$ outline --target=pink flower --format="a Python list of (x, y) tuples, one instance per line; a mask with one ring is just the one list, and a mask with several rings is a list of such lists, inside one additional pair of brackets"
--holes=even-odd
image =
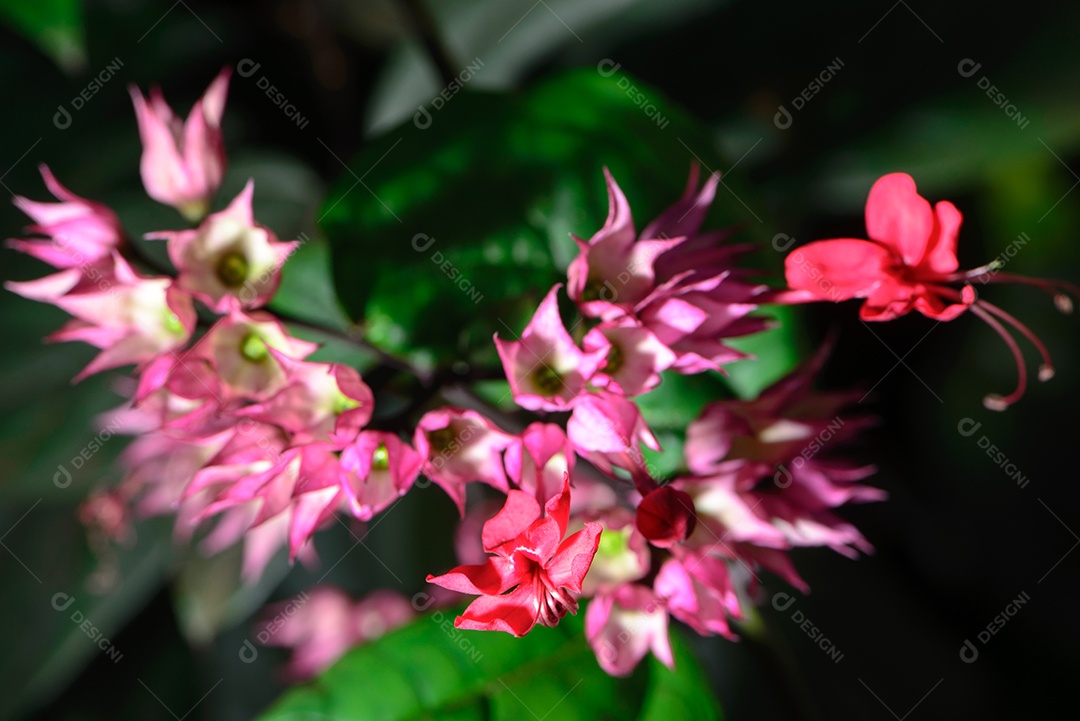
[[(877, 179), (870, 191), (865, 211), (868, 240), (843, 238), (813, 242), (789, 254), (785, 260), (785, 275), (792, 292), (778, 294), (774, 299), (781, 302), (840, 301), (855, 298), (865, 299), (859, 314), (864, 321), (888, 321), (915, 310), (938, 321), (951, 321), (968, 309), (983, 320), (1006, 342), (1016, 362), (1019, 377), (1016, 389), (1008, 395), (987, 394), (983, 403), (992, 410), (1002, 410), (1022, 396), (1026, 387), (1026, 365), (1014, 338), (1002, 323), (1023, 334), (1039, 351), (1043, 360), (1038, 379), (1045, 381), (1053, 376), (1053, 365), (1045, 346), (1028, 328), (1006, 312), (983, 300), (978, 300), (970, 281), (1010, 281), (1031, 284), (1052, 294), (1062, 312), (1070, 312), (1073, 304), (1068, 294), (1076, 295), (1080, 290), (1071, 284), (1030, 279), (998, 272), (1001, 265), (996, 263), (967, 272), (958, 272), (957, 239), (963, 216), (950, 201), (939, 201), (934, 207), (917, 193), (914, 180), (905, 173), (892, 173)], [(960, 292), (946, 284), (964, 282)]]
[(407, 492), (413, 484), (420, 470), (422, 459), (414, 449), (394, 434), (376, 431), (362, 431), (352, 444), (345, 448), (341, 455), (342, 483), (346, 497), (355, 516), (364, 521), (369, 520)]
[(53, 341), (83, 341), (103, 351), (75, 377), (76, 381), (101, 371), (129, 364), (142, 365), (187, 343), (194, 329), (196, 314), (190, 297), (174, 288), (169, 278), (142, 278), (117, 254), (110, 259), (102, 261), (91, 270), (69, 269), (37, 281), (5, 284), (8, 289), (26, 297), (58, 306), (75, 317), (48, 338)]
[(700, 527), (683, 544), (687, 548), (706, 549), (718, 546), (717, 538), (727, 541), (722, 550), (747, 558), (748, 547), (781, 551), (796, 546), (826, 545), (847, 556), (872, 549), (857, 529), (832, 514), (833, 509), (845, 503), (880, 500), (885, 496), (881, 490), (856, 483), (873, 472), (873, 468), (830, 457), (833, 447), (849, 441), (873, 420), (866, 417), (845, 417), (841, 411), (860, 397), (858, 392), (816, 393), (811, 385), (828, 355), (829, 344), (825, 344), (815, 357), (762, 392), (754, 401), (720, 401), (707, 405), (698, 418), (688, 426), (684, 450), (691, 475), (678, 478), (669, 486), (691, 495)]
[(608, 591), (600, 592), (590, 603), (585, 614), (585, 633), (602, 669), (611, 676), (628, 676), (649, 651), (668, 667), (674, 670), (674, 662), (668, 634), (668, 613), (662, 602), (649, 587), (637, 584), (625, 584)]
[(447, 407), (428, 412), (418, 420), (413, 444), (424, 461), (422, 472), (443, 489), (464, 514), (465, 485), (470, 482), (479, 481), (505, 492), (509, 488), (503, 465), (502, 453), (516, 441), (514, 437), (500, 430), (476, 411)]
[(544, 516), (535, 497), (522, 491), (510, 490), (502, 510), (484, 525), (482, 534), (485, 551), (492, 554), (484, 564), (459, 566), (444, 575), (427, 577), (427, 581), (451, 590), (478, 596), (455, 621), (455, 628), (504, 631), (519, 637), (525, 635), (537, 624), (554, 627), (568, 613), (576, 613), (583, 579), (589, 569), (600, 539), (601, 527), (595, 523), (586, 523), (584, 529), (563, 540), (568, 524), (570, 501), (569, 479), (567, 475), (562, 491), (547, 501)]
[(262, 622), (254, 633), (261, 644), (291, 648), (292, 654), (287, 667), (287, 676), (296, 682), (313, 678), (329, 667), (351, 648), (376, 639), (411, 620), (416, 615), (412, 605), (403, 595), (387, 590), (378, 590), (355, 602), (342, 590), (329, 586), (318, 586), (288, 601), (275, 604), (265, 610)]
[(146, 372), (141, 379), (137, 398), (141, 399), (166, 383), (179, 367), (190, 368), (203, 364), (209, 369), (211, 375), (205, 390), (224, 401), (235, 399), (267, 400), (288, 384), (288, 369), (281, 359), (281, 355), (300, 361), (315, 351), (316, 344), (291, 337), (284, 325), (271, 314), (259, 311), (249, 314), (235, 309), (226, 316), (218, 320), (198, 342), (180, 356), (165, 357)]
[(611, 318), (630, 312), (634, 306), (651, 292), (655, 284), (654, 262), (658, 256), (682, 242), (682, 238), (671, 240), (637, 239), (628, 202), (609, 171), (605, 167), (604, 172), (608, 192), (609, 204), (608, 217), (603, 227), (586, 242), (575, 237), (581, 252), (569, 266), (567, 292), (587, 316)]
[(564, 326), (559, 313), (557, 295), (560, 285), (556, 285), (548, 293), (517, 341), (504, 341), (495, 336), (495, 343), (515, 400), (520, 406), (529, 410), (544, 410), (553, 411), (569, 409), (578, 395), (584, 392), (588, 380), (604, 360), (607, 349), (584, 352), (575, 343)]
[(730, 245), (724, 242), (736, 232), (734, 228), (702, 232), (700, 228), (713, 203), (720, 180), (719, 174), (711, 174), (699, 191), (700, 166), (693, 162), (683, 195), (642, 230), (640, 238), (681, 238), (682, 242), (658, 257), (654, 265), (657, 284), (664, 284), (678, 276), (692, 283), (726, 273), (736, 275), (750, 274), (733, 267), (734, 259), (757, 248), (753, 243)]
[(729, 474), (740, 491), (756, 488), (761, 479), (770, 479), (767, 488), (783, 492), (790, 499), (810, 511), (826, 510), (851, 502), (878, 501), (886, 496), (881, 490), (855, 483), (875, 472), (872, 466), (862, 466), (832, 457), (831, 450), (848, 442), (875, 420), (869, 416), (846, 416), (842, 410), (862, 397), (859, 391), (815, 392), (811, 386), (828, 355), (832, 343), (825, 343), (814, 357), (763, 391), (752, 401), (719, 401), (708, 404), (688, 427), (684, 449), (688, 469), (698, 476)]
[(561, 427), (555, 424), (535, 422), (529, 425), (515, 442), (507, 447), (505, 454), (505, 465), (508, 476), (518, 488), (533, 495), (540, 501), (550, 498), (561, 488), (564, 475), (573, 472), (575, 456), (572, 445)]
[[(589, 571), (582, 584), (582, 595), (589, 596), (642, 578), (649, 572), (652, 556), (648, 542), (636, 527), (634, 514), (625, 508), (608, 504), (603, 510), (578, 514), (571, 518), (571, 529), (583, 528), (585, 521), (599, 522), (603, 530), (598, 548)], [(575, 503), (579, 500), (581, 488), (576, 488)]]
[[(167, 434), (150, 432), (138, 436), (124, 449), (120, 459), (127, 472), (119, 486), (133, 503), (137, 515), (144, 517), (179, 513), (185, 487), (211, 458), (220, 452), (227, 440), (224, 433), (204, 439), (195, 440), (175, 438)], [(176, 529), (182, 537), (191, 528), (179, 522)]]
[(226, 209), (208, 216), (196, 230), (166, 231), (150, 234), (146, 237), (167, 240), (170, 258), (179, 271), (178, 286), (190, 292), (216, 312), (223, 313), (235, 304), (247, 308), (266, 305), (279, 285), (281, 267), (300, 242), (279, 242), (271, 230), (255, 223), (252, 210), (253, 181), (249, 181), (245, 187)]
[(595, 385), (607, 388), (622, 395), (631, 396), (646, 392), (660, 383), (660, 373), (675, 363), (675, 354), (648, 329), (626, 320), (620, 322), (604, 322), (591, 329), (584, 337), (583, 344), (586, 351), (604, 350), (606, 354), (604, 364), (589, 381)]
[[(327, 444), (312, 443), (301, 447), (288, 448), (264, 470), (233, 475), (201, 514), (205, 517), (239, 506), (254, 504), (258, 511), (250, 526), (257, 526), (283, 514), (288, 514), (288, 537), (291, 560), (310, 539), (316, 528), (331, 517), (343, 498), (339, 458)], [(189, 492), (204, 486), (204, 468), (189, 487)], [(261, 467), (264, 463), (256, 461), (256, 465)]]
[(636, 481), (643, 484), (650, 490), (654, 486), (645, 467), (645, 460), (640, 447), (641, 443), (654, 450), (660, 450), (660, 445), (642, 417), (640, 410), (632, 400), (608, 391), (583, 394), (577, 402), (567, 424), (568, 437), (578, 453), (585, 456), (605, 473), (612, 474), (612, 465), (629, 471)]
[(658, 340), (675, 354), (675, 360), (671, 365), (675, 372), (693, 374), (711, 370), (720, 371), (722, 365), (749, 357), (722, 342), (724, 338), (745, 336), (763, 331), (769, 327), (768, 319), (749, 315), (758, 308), (768, 287), (739, 280), (729, 272), (691, 282), (688, 275), (678, 276), (660, 287), (637, 307), (637, 314), (641, 324), (652, 332)]
[(736, 638), (728, 623), (728, 617), (742, 618), (738, 597), (724, 561), (704, 553), (682, 553), (679, 557), (671, 558), (661, 567), (654, 584), (656, 595), (664, 601), (671, 615), (690, 626), (701, 635), (719, 634), (731, 639)]
[(242, 408), (235, 414), (276, 424), (291, 434), (291, 444), (296, 445), (312, 442), (330, 442), (336, 447), (343, 447), (355, 439), (361, 428), (370, 420), (373, 410), (373, 395), (356, 370), (344, 365), (296, 361), (268, 346), (269, 351), (286, 372), (288, 384), (268, 400)]
[(190, 220), (197, 220), (206, 214), (221, 182), (226, 163), (225, 153), (220, 126), (224, 110), (230, 72), (226, 68), (214, 80), (193, 107), (186, 121), (182, 123), (173, 113), (158, 88), (152, 90), (148, 102), (134, 85), (129, 88), (134, 105), (143, 146), (140, 168), (144, 186), (149, 196), (162, 203), (174, 206)]
[[(733, 261), (747, 250), (747, 246), (726, 246), (721, 243), (731, 231), (700, 232), (700, 227), (714, 197), (719, 178), (713, 175), (698, 191), (698, 167), (693, 165), (684, 195), (644, 229), (637, 239), (627, 202), (611, 175), (605, 170), (609, 195), (609, 212), (606, 224), (587, 244), (578, 240), (581, 252), (568, 268), (568, 293), (585, 316), (598, 317), (617, 326), (637, 329), (603, 333), (613, 345), (607, 368), (623, 370), (614, 387), (629, 395), (647, 390), (658, 382), (657, 372), (669, 367), (680, 373), (699, 373), (748, 356), (722, 344), (722, 339), (756, 333), (768, 327), (767, 319), (750, 316), (769, 288), (746, 280), (749, 271), (733, 268)], [(638, 351), (634, 359), (619, 356), (628, 341)], [(586, 344), (587, 351), (599, 346), (598, 332)], [(610, 383), (603, 374), (596, 379), (601, 385)]]
[(12, 248), (37, 258), (58, 268), (71, 268), (83, 266), (108, 258), (121, 241), (123, 231), (115, 214), (104, 205), (81, 198), (62, 186), (44, 164), (39, 169), (50, 192), (61, 201), (57, 203), (32, 201), (20, 196), (15, 196), (14, 203), (35, 222), (28, 230), (49, 237), (49, 240), (33, 239), (12, 239), (7, 242)]

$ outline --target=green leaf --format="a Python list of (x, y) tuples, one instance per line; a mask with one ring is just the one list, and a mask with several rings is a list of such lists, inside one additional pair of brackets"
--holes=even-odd
[(775, 326), (762, 332), (742, 338), (735, 338), (725, 341), (731, 346), (754, 357), (725, 366), (728, 374), (726, 381), (740, 399), (752, 399), (795, 368), (799, 360), (799, 326), (797, 315), (790, 307), (778, 306), (768, 306), (763, 313), (775, 320)]
[[(390, 132), (360, 153), (324, 204), (322, 225), (331, 243), (336, 290), (350, 315), (363, 323), (369, 340), (395, 353), (418, 352), (420, 360), (455, 359), (495, 363), (492, 336), (515, 337), (546, 291), (555, 283), (565, 281), (565, 268), (577, 251), (568, 233), (588, 237), (603, 224), (608, 202), (601, 168), (608, 166), (627, 195), (640, 225), (679, 197), (694, 156), (717, 169), (709, 137), (687, 114), (622, 73), (607, 78), (594, 71), (578, 71), (545, 83), (525, 94), (462, 93), (432, 112), (430, 128), (419, 129), (411, 122)], [(731, 223), (749, 217), (739, 201), (724, 193), (717, 203), (721, 223)]]
[(77, 0), (36, 0), (30, 3), (23, 0), (0, 0), (0, 19), (35, 44), (61, 68), (70, 73), (82, 69), (86, 64), (85, 41), (81, 3)]
[(718, 707), (697, 664), (682, 644), (676, 641), (677, 674), (656, 663), (642, 663), (632, 676), (623, 680), (609, 677), (600, 669), (583, 635), (582, 614), (564, 619), (557, 628), (537, 628), (521, 640), (502, 633), (454, 630), (453, 613), (440, 611), (424, 617), (370, 645), (353, 650), (312, 684), (292, 691), (263, 716), (260, 721), (300, 721), (331, 718), (390, 721), (413, 719), (519, 719), (532, 717), (587, 720), (643, 718), (671, 721), (719, 719)]
[[(137, 541), (128, 548), (111, 549), (101, 558), (87, 552), (86, 532), (77, 519), (77, 509), (73, 505), (55, 502), (56, 495), (71, 491), (54, 491), (48, 501), (33, 505), (6, 541), (21, 560), (4, 576), (5, 595), (0, 604), (0, 613), (18, 620), (26, 628), (36, 629), (33, 634), (15, 634), (8, 639), (8, 661), (0, 665), (6, 685), (21, 690), (16, 694), (6, 694), (0, 701), (0, 718), (20, 717), (55, 698), (95, 659), (103, 656), (116, 664), (135, 649), (129, 643), (118, 645), (115, 639), (130, 619), (143, 609), (164, 584), (170, 554), (171, 524), (159, 518), (136, 525)], [(5, 527), (11, 527), (14, 519), (4, 518)]]
[(680, 634), (672, 632), (671, 641), (676, 670), (672, 671), (652, 656), (648, 656), (649, 674), (645, 698), (639, 721), (667, 721), (675, 719), (722, 719), (723, 715), (719, 704), (713, 695), (708, 691), (709, 681), (703, 668), (693, 655), (687, 643)]
[(180, 630), (193, 646), (206, 648), (222, 630), (248, 618), (267, 602), (269, 597), (291, 569), (283, 550), (274, 556), (256, 582), (247, 583), (242, 577), (243, 544), (235, 544), (224, 551), (208, 557), (196, 548), (188, 548), (182, 562), (175, 573), (171, 590)]

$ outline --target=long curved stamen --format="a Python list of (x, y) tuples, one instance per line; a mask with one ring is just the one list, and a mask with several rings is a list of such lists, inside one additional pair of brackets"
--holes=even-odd
[[(1025, 325), (1009, 313), (985, 300), (976, 301), (980, 308), (996, 316), (1018, 331), (1033, 344), (1041, 356), (1043, 362), (1039, 370), (1038, 376), (1039, 380), (1044, 382), (1054, 377), (1055, 373), (1052, 360), (1048, 350), (1039, 338)], [(963, 302), (963, 295), (954, 289), (944, 286), (935, 285), (929, 286), (944, 297)]]
[(1038, 375), (1040, 381), (1046, 381), (1052, 378), (1055, 373), (1049, 352), (1039, 338), (1027, 327), (1010, 314), (996, 306), (986, 301), (978, 301), (980, 307), (1001, 319), (1020, 332), (1035, 346), (1042, 357), (1043, 363), (1040, 367)]
[(975, 280), (982, 276), (993, 273), (1003, 267), (1003, 263), (999, 260), (995, 260), (980, 267), (966, 271), (960, 271), (949, 275), (944, 279), (949, 282), (955, 282)]
[(957, 273), (946, 276), (945, 280), (950, 282), (979, 280), (984, 283), (991, 282), (1004, 282), (1018, 283), (1033, 286), (1051, 295), (1058, 310), (1066, 315), (1072, 313), (1074, 305), (1072, 297), (1080, 298), (1080, 286), (1064, 281), (1038, 279), (995, 271), (993, 262), (980, 268), (963, 273)]
[(1017, 366), (1018, 380), (1016, 389), (1008, 395), (989, 394), (984, 397), (984, 406), (989, 409), (1001, 411), (1021, 398), (1026, 390), (1027, 374), (1022, 354), (1016, 341), (991, 313), (984, 309), (985, 301), (977, 301), (970, 306), (971, 311), (983, 320), (1003, 338), (1012, 353)]

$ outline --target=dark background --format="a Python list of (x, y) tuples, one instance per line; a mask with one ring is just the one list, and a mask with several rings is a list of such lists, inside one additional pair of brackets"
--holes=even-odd
[[(876, 464), (889, 501), (844, 510), (877, 549), (854, 563), (822, 548), (795, 552), (796, 565), (813, 590), (783, 613), (767, 603), (778, 581), (763, 595), (762, 620), (739, 644), (710, 638), (697, 644), (729, 718), (1037, 718), (1070, 708), (1080, 626), (1076, 618), (1078, 499), (1073, 414), (1079, 379), (1076, 317), (1061, 316), (1036, 289), (986, 286), (985, 297), (1027, 322), (1052, 350), (1059, 375), (1003, 414), (983, 409), (982, 395), (1010, 390), (1016, 376), (1006, 348), (990, 329), (969, 315), (940, 327), (920, 316), (868, 327), (858, 321), (855, 304), (808, 308), (801, 316), (808, 343), (836, 327), (840, 338), (822, 384), (873, 389), (863, 405), (882, 419), (853, 453)], [(743, 200), (762, 220), (746, 234), (763, 242), (765, 263), (778, 262), (767, 243), (777, 232), (806, 240), (863, 235), (862, 206), (873, 179), (888, 171), (909, 171), (929, 200), (951, 199), (965, 215), (960, 244), (961, 267), (973, 268), (993, 258), (1023, 231), (1032, 239), (1007, 267), (1010, 272), (1078, 281), (1080, 105), (1080, 7), (1034, 1), (992, 11), (983, 5), (896, 3), (607, 2), (439, 2), (433, 19), (458, 66), (484, 59), (475, 87), (516, 88), (563, 69), (612, 60), (710, 124)], [(170, 543), (167, 522), (141, 524), (130, 547), (117, 549), (88, 541), (74, 509), (92, 489), (116, 479), (111, 463), (124, 441), (110, 439), (63, 490), (49, 480), (91, 440), (93, 416), (118, 404), (113, 377), (95, 377), (72, 388), (68, 380), (93, 354), (86, 347), (41, 345), (64, 314), (4, 292), (0, 408), (0, 623), (6, 626), (0, 656), (0, 711), (5, 718), (247, 719), (279, 694), (279, 653), (264, 650), (254, 665), (237, 662), (253, 608), (301, 589), (318, 575), (276, 565), (261, 588), (245, 595), (230, 585), (236, 558), (205, 561)], [(84, 68), (65, 73), (20, 35), (0, 28), (0, 180), (9, 192), (45, 199), (34, 165), (44, 162), (75, 192), (109, 203), (137, 233), (168, 226), (175, 217), (141, 198), (138, 135), (125, 86), (159, 84), (182, 114), (220, 68), (248, 57), (262, 64), (255, 77), (233, 77), (225, 123), (231, 165), (225, 193), (257, 176), (257, 215), (283, 238), (312, 230), (321, 193), (364, 142), (366, 130), (407, 120), (441, 86), (400, 3), (270, 1), (244, 6), (114, 0), (84, 7), (87, 47)], [(416, 522), (432, 488), (409, 495), (397, 527), (374, 531), (372, 548), (410, 564), (407, 513)], [(329, 578), (357, 592), (387, 583), (385, 570), (358, 551)], [(780, 131), (772, 118), (837, 57), (843, 68)], [(115, 58), (124, 65), (61, 130), (51, 118)], [(69, 616), (80, 608), (124, 655), (115, 664), (81, 633)], [(257, 77), (267, 76), (309, 122), (302, 130), (259, 91)], [(30, 279), (47, 271), (40, 263), (3, 249), (3, 279)], [(844, 654), (836, 664), (791, 619), (798, 609)], [(985, 75), (1031, 122), (1022, 129), (977, 86)], [(1021, 593), (1031, 598), (986, 645), (975, 637)], [(1022, 489), (978, 445), (984, 435), (1031, 481)], [(2, 233), (17, 238), (26, 221), (13, 207), (0, 207)], [(319, 539), (321, 554), (348, 546), (345, 529)], [(77, 598), (68, 613), (54, 612), (49, 600), (58, 592)], [(980, 657), (969, 665), (958, 656), (965, 638), (976, 644)], [(961, 77), (957, 63), (969, 57), (982, 65), (974, 77)], [(956, 429), (966, 417), (983, 425), (969, 438)]]

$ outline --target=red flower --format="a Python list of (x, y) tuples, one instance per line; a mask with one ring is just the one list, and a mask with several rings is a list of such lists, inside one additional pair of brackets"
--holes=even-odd
[(518, 637), (525, 635), (538, 623), (553, 627), (568, 613), (575, 614), (578, 607), (577, 596), (597, 550), (602, 528), (599, 523), (585, 523), (585, 528), (563, 540), (568, 524), (570, 501), (569, 477), (567, 473), (561, 491), (547, 501), (545, 516), (533, 494), (511, 489), (501, 511), (483, 525), (482, 538), (485, 551), (493, 554), (484, 564), (459, 566), (438, 578), (428, 574), (427, 581), (461, 593), (479, 595), (454, 622), (457, 628), (504, 631)]
[(861, 319), (869, 321), (890, 320), (914, 310), (941, 321), (951, 320), (966, 310), (976, 298), (969, 285), (958, 300), (954, 289), (941, 287), (957, 269), (956, 242), (962, 216), (952, 203), (940, 200), (932, 209), (929, 202), (917, 194), (914, 181), (908, 174), (894, 173), (881, 177), (871, 189), (866, 206), (866, 227), (871, 240), (839, 239), (812, 242), (788, 255), (785, 261), (785, 273), (789, 287), (810, 293), (815, 299), (839, 301), (854, 298), (866, 298), (860, 312)]
[[(775, 295), (775, 302), (840, 301), (855, 298), (865, 299), (859, 314), (864, 321), (888, 321), (914, 310), (939, 321), (951, 321), (968, 309), (987, 323), (1005, 340), (1017, 363), (1019, 378), (1017, 388), (1007, 396), (988, 394), (983, 401), (988, 408), (1000, 411), (1021, 397), (1026, 387), (1026, 368), (1016, 341), (1002, 322), (1015, 329), (1035, 345), (1044, 360), (1039, 372), (1039, 380), (1048, 380), (1055, 373), (1046, 347), (1026, 326), (1001, 309), (977, 297), (969, 282), (978, 279), (981, 283), (1007, 281), (1032, 284), (1052, 294), (1059, 309), (1069, 313), (1073, 305), (1067, 293), (1077, 294), (1077, 287), (1064, 283), (1031, 279), (1000, 272), (999, 261), (971, 271), (959, 272), (955, 246), (963, 216), (951, 202), (939, 201), (934, 207), (917, 193), (914, 181), (907, 173), (892, 173), (879, 178), (870, 190), (865, 212), (868, 240), (844, 238), (813, 242), (790, 253), (785, 260), (785, 277), (792, 291)], [(946, 284), (964, 282), (960, 290)]]

